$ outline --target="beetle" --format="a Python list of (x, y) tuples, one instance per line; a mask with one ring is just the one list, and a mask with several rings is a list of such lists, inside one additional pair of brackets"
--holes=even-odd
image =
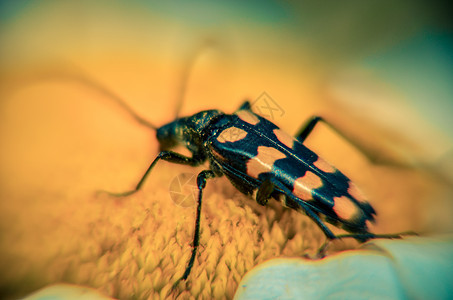
[[(321, 117), (315, 115), (305, 123), (294, 137), (290, 136), (273, 123), (253, 112), (249, 101), (245, 101), (233, 114), (227, 114), (219, 110), (206, 110), (187, 117), (181, 117), (159, 128), (145, 121), (126, 107), (138, 121), (156, 130), (156, 136), (160, 146), (160, 152), (150, 165), (134, 189), (123, 193), (108, 193), (113, 196), (128, 196), (138, 191), (158, 161), (162, 160), (182, 165), (198, 166), (208, 161), (210, 167), (198, 173), (197, 180), (198, 196), (194, 234), (191, 255), (184, 273), (174, 286), (189, 276), (194, 263), (200, 238), (200, 221), (203, 193), (207, 180), (225, 175), (234, 186), (245, 195), (252, 196), (261, 205), (266, 205), (271, 197), (281, 202), (285, 206), (303, 212), (317, 224), (327, 237), (328, 241), (344, 237), (351, 237), (363, 242), (375, 237), (399, 238), (399, 235), (379, 235), (369, 232), (367, 223), (375, 221), (376, 212), (353, 182), (341, 172), (304, 145), (305, 140), (320, 121), (328, 123)], [(343, 235), (336, 235), (325, 225), (326, 221), (351, 233)], [(191, 156), (185, 156), (171, 150), (178, 145), (182, 145), (190, 151)]]

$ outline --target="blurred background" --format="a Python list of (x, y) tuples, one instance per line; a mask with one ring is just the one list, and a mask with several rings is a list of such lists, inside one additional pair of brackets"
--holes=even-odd
[[(246, 99), (252, 100), (255, 108), (289, 133), (295, 133), (311, 115), (322, 115), (343, 132), (352, 144), (322, 124), (306, 142), (310, 147), (345, 173), (363, 189), (378, 212), (377, 233), (413, 230), (426, 234), (451, 232), (453, 168), (453, 31), (448, 1), (249, 1), (245, 2), (173, 1), (0, 1), (0, 167), (0, 293), (8, 296), (20, 295), (52, 282), (67, 281), (99, 287), (101, 283), (68, 276), (70, 262), (51, 264), (57, 256), (72, 253), (70, 235), (83, 242), (86, 229), (95, 224), (107, 205), (93, 199), (93, 192), (99, 189), (120, 190), (130, 188), (156, 155), (157, 145), (153, 132), (136, 124), (106, 93), (111, 93), (123, 99), (135, 110), (155, 124), (161, 125), (174, 119), (179, 99), (183, 98), (181, 116), (212, 108), (231, 113)], [(173, 165), (160, 168), (155, 189), (147, 192), (167, 194), (167, 182), (180, 171), (172, 172)], [(117, 290), (110, 295), (121, 295)]]

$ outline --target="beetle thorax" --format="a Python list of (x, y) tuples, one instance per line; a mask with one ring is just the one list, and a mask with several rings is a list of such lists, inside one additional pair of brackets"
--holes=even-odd
[(203, 144), (206, 133), (209, 131), (209, 127), (212, 121), (224, 113), (217, 110), (206, 110), (208, 111), (203, 111), (192, 116), (180, 118), (159, 128), (156, 133), (157, 138), (160, 144), (161, 150), (168, 150), (178, 145), (182, 145), (192, 152), (203, 152)]

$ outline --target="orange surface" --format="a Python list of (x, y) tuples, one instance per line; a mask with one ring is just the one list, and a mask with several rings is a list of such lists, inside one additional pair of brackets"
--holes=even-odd
[[(190, 254), (196, 208), (175, 205), (169, 194), (169, 183), (180, 173), (196, 173), (207, 167), (192, 168), (159, 162), (140, 192), (124, 199), (113, 199), (104, 195), (96, 196), (96, 190), (123, 191), (134, 186), (157, 153), (158, 147), (154, 132), (137, 124), (107, 97), (94, 88), (67, 75), (81, 72), (119, 96), (149, 120), (159, 125), (172, 120), (180, 87), (185, 58), (201, 44), (207, 35), (201, 31), (190, 32), (189, 41), (172, 35), (171, 24), (150, 12), (126, 12), (114, 7), (106, 11), (101, 22), (94, 13), (89, 18), (92, 31), (86, 32), (65, 16), (66, 9), (56, 6), (50, 15), (44, 8), (29, 12), (23, 20), (11, 23), (2, 39), (10, 44), (3, 59), (0, 113), (1, 164), (0, 215), (0, 287), (2, 293), (12, 296), (23, 295), (49, 283), (64, 282), (87, 285), (119, 298), (165, 297), (171, 286), (182, 273)], [(314, 253), (324, 241), (323, 234), (307, 217), (272, 204), (267, 208), (260, 207), (236, 191), (225, 178), (208, 181), (202, 212), (200, 249), (189, 280), (178, 287), (185, 299), (200, 295), (231, 298), (244, 274), (258, 263), (277, 256), (296, 257)], [(279, 50), (256, 52), (260, 44), (247, 43), (249, 32), (245, 31), (235, 42), (226, 42), (235, 52), (224, 46), (208, 50), (196, 61), (188, 81), (182, 113), (187, 114), (210, 108), (233, 112), (245, 98), (255, 99), (265, 90), (286, 112), (273, 120), (286, 131), (293, 134), (309, 116), (320, 112), (341, 117), (340, 111), (327, 106), (325, 87), (328, 69), (316, 55), (294, 60), (297, 49), (287, 50), (292, 54), (282, 59)], [(395, 232), (409, 230), (433, 232), (440, 229), (429, 225), (434, 213), (425, 210), (427, 204), (449, 197), (450, 191), (433, 176), (424, 171), (372, 164), (353, 147), (321, 124), (306, 143), (354, 180), (366, 194), (378, 212), (377, 232)], [(133, 34), (126, 41), (116, 18), (125, 15)], [(332, 251), (355, 246), (352, 241), (334, 245)], [(263, 44), (278, 45), (277, 34)], [(34, 34), (23, 33), (34, 25)], [(146, 34), (138, 29), (149, 28)]]

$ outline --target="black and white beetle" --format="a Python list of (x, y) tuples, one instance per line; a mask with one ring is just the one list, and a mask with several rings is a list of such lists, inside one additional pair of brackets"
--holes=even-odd
[[(209, 161), (209, 169), (201, 171), (197, 176), (198, 202), (192, 253), (184, 274), (175, 284), (188, 277), (194, 262), (200, 238), (200, 219), (203, 190), (208, 179), (225, 175), (238, 190), (247, 195), (254, 196), (258, 204), (265, 205), (271, 197), (281, 202), (285, 206), (305, 213), (319, 226), (329, 240), (345, 237), (353, 237), (362, 242), (377, 237), (399, 238), (399, 235), (376, 235), (368, 231), (367, 223), (374, 221), (375, 210), (365, 199), (356, 186), (342, 173), (302, 144), (319, 121), (323, 121), (322, 117), (313, 117), (304, 125), (295, 137), (290, 136), (268, 120), (254, 113), (251, 109), (250, 103), (246, 100), (234, 114), (226, 114), (218, 110), (208, 110), (197, 113), (192, 116), (179, 118), (159, 128), (145, 121), (137, 115), (124, 103), (119, 103), (125, 108), (140, 122), (155, 129), (160, 146), (160, 152), (146, 171), (134, 190), (122, 193), (108, 193), (115, 196), (126, 196), (132, 194), (141, 188), (146, 178), (159, 160), (186, 165), (197, 166)], [(345, 235), (337, 236), (325, 225), (324, 220), (351, 233)], [(191, 158), (169, 150), (177, 145), (182, 145), (192, 153)]]

